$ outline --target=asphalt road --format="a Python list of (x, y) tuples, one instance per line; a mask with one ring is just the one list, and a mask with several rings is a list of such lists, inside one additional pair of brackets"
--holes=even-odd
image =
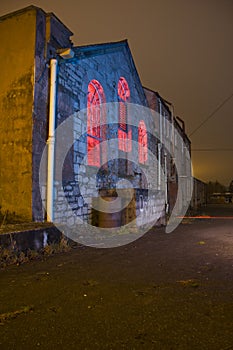
[(228, 350), (233, 349), (233, 218), (233, 206), (212, 207), (203, 209), (205, 215), (229, 217), (222, 219), (217, 218), (185, 220), (173, 233), (166, 234), (162, 228), (152, 230), (137, 241), (125, 246), (110, 249), (82, 248), (73, 249), (69, 252), (55, 255), (40, 261), (34, 261), (18, 266), (10, 266), (0, 271), (0, 350), (13, 349), (117, 349), (169, 349)]

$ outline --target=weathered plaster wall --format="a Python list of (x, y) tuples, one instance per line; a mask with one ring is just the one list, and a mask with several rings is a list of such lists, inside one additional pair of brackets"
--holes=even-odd
[(56, 49), (73, 46), (70, 40), (71, 32), (54, 14), (47, 14), (39, 8), (32, 6), (0, 18), (0, 28), (1, 50), (0, 62), (2, 66), (0, 86), (0, 110), (1, 114), (0, 133), (0, 210), (14, 212), (26, 220), (44, 221), (45, 213), (42, 204), (39, 186), (39, 169), (41, 156), (47, 141), (48, 131), (49, 89), (50, 84), (49, 71), (50, 58), (56, 57)]
[(13, 15), (2, 17), (0, 23), (0, 35), (1, 49), (0, 62), (1, 66), (0, 97), (0, 205), (3, 212), (7, 210), (16, 214), (27, 220), (31, 220), (32, 212), (31, 192), (32, 190), (32, 117), (33, 95), (34, 71), (35, 33), (36, 14), (35, 10), (31, 10), (24, 12), (19, 12), (13, 16)]

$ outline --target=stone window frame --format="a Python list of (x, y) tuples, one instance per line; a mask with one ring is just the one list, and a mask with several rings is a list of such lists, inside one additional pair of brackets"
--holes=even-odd
[(138, 126), (138, 155), (139, 163), (142, 164), (146, 164), (148, 159), (148, 138), (146, 125), (144, 121), (145, 120), (140, 120)]
[[(100, 167), (101, 162), (105, 162), (105, 159), (107, 155), (106, 143), (102, 144), (100, 143), (106, 139), (106, 111), (104, 105), (106, 103), (106, 99), (103, 87), (99, 81), (93, 78), (88, 84), (87, 107), (87, 162), (89, 166), (93, 166)], [(105, 124), (100, 126), (100, 123)]]
[(129, 123), (129, 117), (127, 114), (127, 105), (130, 101), (130, 91), (128, 83), (126, 79), (122, 76), (121, 76), (118, 81), (118, 86), (117, 88), (119, 105), (118, 114), (119, 112), (118, 119), (118, 149), (124, 152), (131, 152), (132, 150), (132, 128), (128, 125)]

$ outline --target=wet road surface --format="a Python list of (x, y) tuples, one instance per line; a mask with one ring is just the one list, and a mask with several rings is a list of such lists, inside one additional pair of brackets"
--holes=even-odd
[[(187, 350), (191, 349), (228, 350), (233, 349), (233, 219), (187, 219), (173, 233), (165, 234), (163, 228), (154, 229), (135, 242), (125, 246), (110, 249), (80, 248), (73, 249), (69, 252), (55, 255), (40, 261), (34, 261), (18, 266), (10, 266), (0, 271), (0, 349), (130, 349), (182, 349)], [(219, 207), (213, 206), (204, 209), (204, 215), (214, 215), (231, 216), (233, 207), (225, 206)]]

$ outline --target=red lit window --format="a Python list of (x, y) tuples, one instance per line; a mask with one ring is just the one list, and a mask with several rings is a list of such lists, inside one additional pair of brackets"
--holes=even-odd
[(103, 144), (100, 151), (101, 142), (105, 139), (105, 126), (101, 126), (99, 122), (106, 123), (106, 115), (104, 112), (104, 108), (100, 105), (106, 102), (105, 98), (104, 91), (100, 83), (96, 80), (92, 80), (88, 85), (87, 112), (87, 153), (88, 165), (96, 166), (100, 166), (100, 156), (101, 152), (103, 157), (107, 156)]
[(119, 109), (119, 122), (118, 135), (118, 139), (119, 149), (125, 152), (130, 152), (132, 149), (132, 129), (128, 126), (127, 107), (126, 102), (128, 102), (130, 98), (130, 92), (128, 84), (124, 77), (119, 78), (118, 87)]
[(148, 156), (148, 148), (147, 133), (146, 126), (143, 120), (142, 119), (139, 123), (138, 128), (138, 149), (139, 159), (139, 163), (145, 164), (147, 160)]

